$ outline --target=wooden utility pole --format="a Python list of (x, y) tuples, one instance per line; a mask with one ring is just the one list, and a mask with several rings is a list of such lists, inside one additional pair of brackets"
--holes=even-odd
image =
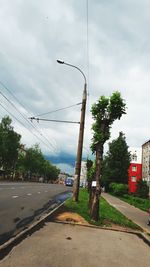
[(79, 191), (80, 181), (81, 163), (82, 159), (83, 141), (84, 133), (85, 115), (86, 109), (87, 91), (87, 85), (85, 81), (84, 88), (82, 102), (81, 114), (80, 123), (79, 137), (78, 141), (77, 156), (76, 161), (75, 174), (74, 178), (73, 195), (73, 200), (77, 202), (78, 201)]

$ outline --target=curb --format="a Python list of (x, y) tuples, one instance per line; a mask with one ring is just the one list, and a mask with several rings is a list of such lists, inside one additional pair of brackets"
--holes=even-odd
[(26, 237), (35, 230), (37, 229), (35, 228), (41, 227), (48, 218), (60, 208), (64, 205), (65, 201), (60, 204), (60, 205), (56, 207), (47, 214), (42, 216), (39, 220), (35, 222), (30, 225), (29, 225), (27, 229), (25, 229), (19, 233), (14, 237), (11, 238), (6, 242), (2, 245), (0, 247), (0, 261), (6, 255), (7, 255), (10, 250), (11, 252), (12, 247), (17, 244), (25, 237)]
[(54, 220), (53, 222), (63, 224), (68, 224), (74, 226), (84, 227), (97, 229), (97, 230), (99, 229), (108, 231), (112, 231), (125, 233), (137, 235), (140, 238), (148, 245), (150, 246), (150, 238), (145, 234), (141, 232), (137, 231), (116, 229), (117, 228), (104, 227), (93, 225), (82, 224), (73, 222), (62, 221), (58, 220)]

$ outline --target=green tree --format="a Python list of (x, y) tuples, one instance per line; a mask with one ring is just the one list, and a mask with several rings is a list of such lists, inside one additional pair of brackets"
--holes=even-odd
[(11, 120), (8, 116), (5, 116), (2, 120), (0, 124), (0, 167), (1, 167), (7, 172), (14, 171), (15, 169), (18, 157), (18, 152), (20, 145), (20, 140), (21, 136), (17, 133), (16, 133), (11, 125), (12, 121)]
[(110, 130), (111, 126), (116, 119), (120, 119), (123, 113), (124, 115), (125, 113), (125, 104), (119, 92), (114, 92), (110, 98), (106, 98), (105, 96), (101, 96), (98, 101), (98, 102), (93, 105), (91, 110), (94, 121), (92, 128), (93, 130), (93, 136), (92, 143), (91, 147), (93, 152), (96, 156), (96, 169), (95, 176), (96, 184), (96, 188), (93, 189), (93, 198), (90, 211), (91, 218), (95, 221), (99, 221), (99, 199), (101, 191), (101, 179), (102, 173), (103, 151), (103, 147), (105, 142), (109, 139), (110, 135)]
[(44, 158), (44, 156), (41, 151), (38, 144), (37, 146), (37, 144), (32, 147), (26, 150), (26, 154), (25, 158), (21, 159), (22, 167), (22, 169), (24, 165), (25, 172), (28, 174), (28, 179), (30, 179), (32, 175), (41, 176), (42, 176), (47, 180), (56, 180), (60, 171), (57, 167), (53, 165), (48, 161)]
[(30, 177), (33, 174), (39, 176), (37, 175), (41, 175), (43, 172), (44, 164), (45, 160), (43, 155), (40, 149), (38, 144), (37, 144), (32, 147), (26, 150), (26, 154), (24, 163), (25, 165), (26, 173), (27, 171), (29, 175), (30, 173)]
[(128, 182), (128, 170), (130, 163), (130, 152), (128, 152), (128, 148), (125, 136), (121, 131), (118, 138), (109, 143), (109, 149), (107, 155), (104, 160), (103, 171), (103, 175), (102, 179), (104, 184), (106, 188), (107, 191), (109, 187), (109, 184), (113, 182), (116, 183), (127, 184)]
[(140, 180), (137, 182), (136, 191), (136, 195), (141, 198), (146, 198), (144, 199), (148, 198), (149, 194), (149, 188), (146, 182), (147, 181)]
[(50, 179), (50, 181), (54, 181), (58, 179), (58, 176), (60, 172), (60, 169), (50, 163), (49, 161), (45, 160), (44, 169), (45, 169), (44, 173), (45, 179), (49, 181)]

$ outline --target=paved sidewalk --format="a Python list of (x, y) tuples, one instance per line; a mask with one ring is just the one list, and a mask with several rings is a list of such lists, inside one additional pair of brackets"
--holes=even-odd
[(19, 244), (9, 253), (7, 257), (0, 261), (0, 267), (100, 267), (117, 267), (115, 266), (124, 267), (149, 267), (150, 259), (149, 246), (140, 238), (135, 234), (121, 232), (88, 227), (76, 225), (57, 223), (49, 222), (42, 228), (28, 237)]
[(118, 198), (106, 193), (102, 193), (102, 196), (113, 206), (117, 209), (129, 219), (130, 219), (142, 228), (145, 232), (150, 233), (150, 226), (147, 225), (148, 215), (148, 213), (141, 210), (123, 201)]

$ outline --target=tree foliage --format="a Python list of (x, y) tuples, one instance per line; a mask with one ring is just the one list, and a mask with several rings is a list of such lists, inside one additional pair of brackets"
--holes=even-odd
[(11, 125), (12, 122), (11, 119), (7, 116), (3, 118), (0, 124), (0, 167), (4, 169), (6, 172), (11, 171), (14, 169), (18, 158), (18, 152), (20, 145), (20, 140), (21, 136), (17, 133), (16, 133)]
[(32, 147), (28, 149), (26, 149), (26, 152), (22, 159), (24, 161), (22, 161), (25, 173), (27, 174), (25, 175), (31, 178), (32, 175), (39, 176), (41, 176), (47, 180), (56, 180), (60, 171), (56, 166), (52, 165), (49, 161), (45, 159), (38, 145), (37, 144)]
[(136, 191), (136, 195), (141, 198), (146, 198), (144, 199), (148, 198), (149, 192), (149, 188), (146, 182), (147, 181), (140, 180), (137, 182)]
[(111, 126), (116, 119), (120, 119), (123, 114), (126, 114), (125, 110), (125, 106), (126, 106), (119, 92), (117, 91), (115, 92), (114, 92), (110, 98), (104, 97), (106, 96), (101, 96), (97, 103), (96, 103), (92, 106), (91, 113), (92, 111), (92, 116), (95, 122), (94, 122), (92, 127), (93, 133), (92, 145), (92, 149), (95, 154), (96, 151), (98, 146), (102, 147), (107, 140), (109, 139)]
[(126, 184), (116, 183), (112, 182), (114, 183), (110, 183), (109, 186), (110, 190), (114, 195), (119, 196), (123, 196), (123, 195), (128, 193), (128, 185)]
[(125, 136), (121, 131), (118, 138), (109, 143), (109, 149), (107, 154), (104, 160), (103, 169), (103, 175), (102, 179), (105, 186), (107, 190), (110, 183), (115, 182), (113, 183), (118, 183), (127, 184), (128, 182), (128, 170), (130, 163), (130, 153), (128, 152), (128, 148)]
[(37, 144), (30, 148), (26, 148), (22, 149), (22, 147), (24, 147), (20, 142), (21, 136), (16, 132), (14, 130), (11, 124), (12, 120), (7, 116), (5, 116), (2, 120), (0, 124), (0, 167), (4, 172), (8, 174), (16, 172), (17, 176), (21, 176), (27, 179), (29, 179), (34, 175), (38, 177), (38, 176), (42, 176), (47, 180), (56, 180), (60, 171), (58, 168), (45, 159), (43, 154), (42, 154), (41, 150)]

